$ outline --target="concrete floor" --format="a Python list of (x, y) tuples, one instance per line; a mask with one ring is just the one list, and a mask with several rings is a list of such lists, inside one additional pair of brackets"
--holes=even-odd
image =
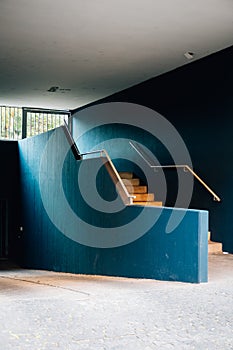
[(56, 349), (69, 350), (96, 349), (107, 350), (194, 349), (202, 350), (211, 349), (221, 350), (233, 349), (233, 255), (210, 255), (209, 260), (209, 282), (204, 284), (193, 284), (147, 280), (76, 275), (42, 271), (15, 269), (0, 269), (0, 350), (27, 350), (51, 350)]

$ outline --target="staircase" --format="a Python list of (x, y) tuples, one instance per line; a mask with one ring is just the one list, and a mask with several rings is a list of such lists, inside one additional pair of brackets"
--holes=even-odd
[(133, 205), (152, 206), (161, 206), (164, 204), (160, 201), (155, 201), (154, 194), (155, 193), (148, 193), (148, 189), (147, 186), (143, 185), (140, 184), (140, 179), (138, 178), (134, 178), (132, 172), (119, 172), (119, 174), (121, 178), (129, 193), (130, 194), (134, 195), (135, 197), (133, 200)]

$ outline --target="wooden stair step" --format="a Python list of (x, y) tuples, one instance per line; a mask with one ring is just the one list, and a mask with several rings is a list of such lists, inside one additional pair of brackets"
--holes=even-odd
[(147, 192), (147, 186), (126, 186), (127, 189), (130, 194), (146, 194)]
[(157, 201), (145, 202), (141, 201), (143, 202), (134, 202), (133, 205), (148, 206), (163, 206), (163, 205), (162, 201)]
[(208, 231), (208, 243), (211, 239), (211, 233), (212, 232)]
[(132, 179), (133, 177), (133, 173), (131, 172), (119, 172), (120, 177), (123, 179)]
[(130, 179), (122, 179), (122, 181), (127, 187), (127, 185), (130, 186), (138, 186), (140, 184), (140, 180), (137, 178), (134, 178)]
[(154, 201), (154, 194), (152, 193), (148, 193), (144, 194), (135, 194), (136, 198), (135, 197), (133, 201), (135, 202), (139, 202), (137, 201), (143, 202), (141, 201), (145, 202), (149, 201), (150, 202)]
[(209, 256), (211, 254), (222, 254), (222, 243), (210, 241), (208, 241), (208, 252)]

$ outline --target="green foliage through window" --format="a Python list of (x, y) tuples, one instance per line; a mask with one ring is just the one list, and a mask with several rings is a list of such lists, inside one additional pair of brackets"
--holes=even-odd
[(23, 111), (22, 113), (22, 108), (12, 107), (0, 107), (0, 138), (8, 139), (17, 140), (22, 138), (22, 117)]
[[(24, 137), (31, 137), (50, 130), (62, 125), (64, 120), (68, 121), (69, 114), (64, 112), (64, 113), (53, 111), (46, 110), (46, 112), (42, 110), (25, 109), (16, 107), (12, 107), (0, 106), (0, 139), (20, 140)], [(22, 124), (26, 122), (26, 126)], [(24, 135), (23, 134), (23, 130), (25, 130)]]
[(27, 112), (27, 137), (33, 136), (42, 133), (60, 126), (63, 124), (64, 119), (65, 117), (67, 121), (68, 115), (53, 113), (33, 112), (29, 111), (31, 112)]

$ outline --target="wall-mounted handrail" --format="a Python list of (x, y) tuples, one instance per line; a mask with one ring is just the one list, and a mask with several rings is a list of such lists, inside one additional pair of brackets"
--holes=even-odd
[(73, 154), (76, 160), (81, 160), (82, 158), (82, 157), (79, 150), (77, 146), (69, 129), (69, 127), (65, 119), (64, 120), (64, 125), (62, 125), (62, 128), (64, 132), (70, 146)]
[(213, 199), (216, 201), (220, 202), (221, 200), (217, 194), (197, 175), (191, 167), (185, 164), (186, 165), (155, 165), (150, 162), (147, 155), (145, 157), (145, 152), (141, 150), (140, 146), (138, 146), (135, 142), (129, 141), (130, 144), (134, 149), (140, 156), (148, 165), (149, 167), (154, 169), (165, 168), (182, 168), (185, 170), (183, 171), (188, 171), (204, 186), (207, 190), (209, 192), (213, 195)]
[(117, 180), (116, 185), (117, 189), (121, 196), (124, 203), (124, 204), (129, 205), (133, 204), (133, 198), (135, 198), (135, 196), (134, 195), (130, 195), (118, 172), (117, 171), (108, 153), (105, 149), (100, 149), (102, 150), (95, 150), (88, 152), (83, 153), (81, 154), (82, 158), (86, 156), (97, 154), (100, 154), (101, 157), (105, 157), (106, 158), (116, 179)]
[(135, 196), (134, 195), (130, 195), (120, 176), (115, 167), (109, 155), (105, 149), (98, 150), (94, 150), (89, 152), (81, 153), (80, 152), (77, 146), (69, 129), (67, 122), (64, 119), (64, 125), (62, 125), (62, 128), (70, 145), (72, 151), (74, 155), (76, 160), (81, 160), (84, 158), (83, 157), (95, 154), (100, 154), (101, 158), (104, 154), (105, 159), (106, 157), (111, 170), (111, 174), (109, 175), (113, 175), (115, 182), (116, 187), (125, 205), (129, 205), (133, 204), (133, 198), (135, 198)]

